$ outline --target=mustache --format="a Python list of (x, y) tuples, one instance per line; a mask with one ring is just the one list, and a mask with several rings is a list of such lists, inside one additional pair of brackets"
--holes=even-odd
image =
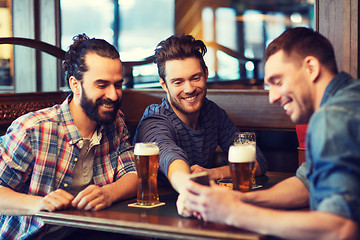
[(114, 101), (113, 101), (109, 99), (97, 99), (95, 102), (96, 105), (98, 106), (104, 104), (113, 104), (115, 109), (119, 109), (121, 105), (122, 99), (119, 98), (118, 100)]

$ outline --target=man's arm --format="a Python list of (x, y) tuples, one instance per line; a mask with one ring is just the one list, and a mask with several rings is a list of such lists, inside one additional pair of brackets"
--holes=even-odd
[(217, 186), (214, 183), (211, 188), (200, 185), (187, 180), (186, 184), (185, 207), (189, 210), (197, 211), (205, 221), (209, 221), (214, 222), (231, 225), (236, 227), (264, 234), (276, 236), (287, 239), (357, 239), (359, 229), (357, 225), (354, 221), (329, 213), (317, 211), (288, 211), (268, 209), (242, 202), (239, 197), (241, 193)]
[[(228, 165), (225, 166), (208, 169), (195, 164), (196, 165), (191, 166), (190, 169), (192, 173), (202, 172), (205, 171), (209, 174), (210, 178), (211, 179), (216, 180), (226, 178), (231, 178), (231, 174), (230, 169)], [(256, 164), (256, 170), (255, 175), (258, 176), (262, 174), (262, 172), (257, 161), (256, 160), (255, 166)]]
[(245, 202), (264, 207), (279, 208), (288, 209), (292, 208), (307, 207), (309, 200), (309, 193), (305, 185), (301, 182), (299, 178), (295, 177), (291, 177), (277, 184), (271, 188), (266, 190), (252, 191), (242, 195), (241, 200)]
[(1, 198), (0, 205), (0, 213), (6, 215), (31, 215), (36, 213), (41, 210), (52, 211), (59, 210), (67, 208), (70, 204), (74, 197), (69, 193), (61, 189), (56, 190), (50, 193), (44, 197), (31, 195), (27, 194), (19, 193), (9, 188), (4, 186), (0, 186), (0, 194)]
[(187, 180), (190, 173), (190, 169), (188, 164), (183, 160), (179, 159), (177, 159), (170, 164), (168, 170), (168, 178), (171, 184), (176, 191), (180, 193), (184, 187), (184, 181)]

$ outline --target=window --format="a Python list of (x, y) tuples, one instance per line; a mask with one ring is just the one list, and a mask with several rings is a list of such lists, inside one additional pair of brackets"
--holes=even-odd
[[(206, 57), (206, 61), (209, 68), (209, 83), (214, 82), (227, 82), (234, 81), (248, 85), (253, 85), (259, 83), (260, 89), (263, 85), (264, 70), (264, 64), (262, 60), (265, 49), (268, 44), (285, 30), (290, 27), (302, 26), (314, 28), (314, 1), (299, 1), (300, 3), (293, 1), (273, 3), (269, 1), (260, 1), (249, 3), (252, 1), (234, 1), (231, 5), (218, 1), (217, 4), (207, 5), (206, 4), (200, 5), (202, 13), (202, 35), (197, 37), (202, 38), (206, 42), (209, 49)], [(189, 33), (193, 29), (187, 29)]]
[[(65, 51), (72, 42), (72, 37), (80, 33), (85, 33), (90, 37), (103, 38), (112, 44), (119, 50), (122, 61), (137, 61), (153, 55), (156, 44), (175, 33), (193, 34), (195, 38), (204, 40), (208, 48), (205, 60), (209, 68), (209, 88), (212, 83), (220, 83), (224, 86), (228, 82), (262, 87), (263, 69), (263, 53), (267, 45), (287, 28), (295, 26), (305, 26), (314, 28), (314, 0), (274, 0), (270, 1), (254, 0), (234, 0), (230, 1), (218, 0), (209, 1), (199, 0), (72, 0), (38, 1), (7, 0), (0, 0), (0, 37), (22, 37), (40, 40), (54, 45), (59, 44)], [(63, 81), (59, 84), (61, 69), (59, 62), (54, 59), (50, 60), (44, 53), (39, 61), (34, 49), (27, 49), (21, 46), (0, 45), (0, 92), (11, 92), (56, 91), (64, 88), (67, 84)], [(133, 67), (134, 88), (159, 87), (156, 65), (151, 63), (146, 65)]]
[[(72, 42), (72, 37), (80, 33), (85, 33), (90, 37), (103, 38), (116, 47), (120, 53), (120, 57), (122, 61), (137, 61), (142, 60), (153, 55), (156, 45), (162, 40), (168, 37), (174, 33), (174, 0), (153, 0), (149, 1), (139, 0), (117, 0), (119, 1), (107, 0), (102, 1), (94, 0), (61, 0), (62, 30), (62, 34), (61, 41), (63, 49), (67, 49)], [(134, 87), (141, 85), (142, 87), (151, 86), (158, 86), (157, 71), (155, 64), (149, 64), (144, 66), (134, 67), (133, 74), (136, 80)]]

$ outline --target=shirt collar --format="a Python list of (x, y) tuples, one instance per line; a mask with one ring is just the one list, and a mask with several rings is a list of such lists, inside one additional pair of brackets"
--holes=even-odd
[(340, 90), (349, 85), (353, 80), (353, 78), (348, 74), (344, 72), (340, 72), (333, 78), (326, 88), (320, 106), (324, 104), (330, 97), (334, 95)]
[(73, 95), (71, 94), (70, 94), (61, 105), (60, 108), (60, 113), (61, 121), (64, 126), (66, 130), (67, 134), (70, 144), (77, 144), (81, 139), (82, 141), (82, 137), (78, 129), (75, 124), (69, 108), (69, 103), (72, 99)]

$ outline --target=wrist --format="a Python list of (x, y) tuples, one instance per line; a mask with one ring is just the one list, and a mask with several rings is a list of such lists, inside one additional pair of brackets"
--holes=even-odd
[(213, 176), (212, 179), (216, 180), (220, 179), (229, 178), (230, 176), (230, 171), (228, 166), (222, 166), (224, 167), (213, 168), (215, 169), (210, 169), (212, 172), (213, 170), (213, 172), (211, 176)]
[(113, 188), (112, 185), (114, 184), (106, 184), (101, 187), (103, 190), (107, 200), (106, 200), (110, 205), (114, 202), (119, 198), (116, 193), (116, 191), (113, 191), (112, 188)]
[(183, 188), (185, 188), (184, 184), (185, 182), (189, 177), (189, 173), (182, 172), (178, 171), (175, 172), (174, 171), (169, 180), (171, 184), (175, 190), (179, 193), (181, 192)]

